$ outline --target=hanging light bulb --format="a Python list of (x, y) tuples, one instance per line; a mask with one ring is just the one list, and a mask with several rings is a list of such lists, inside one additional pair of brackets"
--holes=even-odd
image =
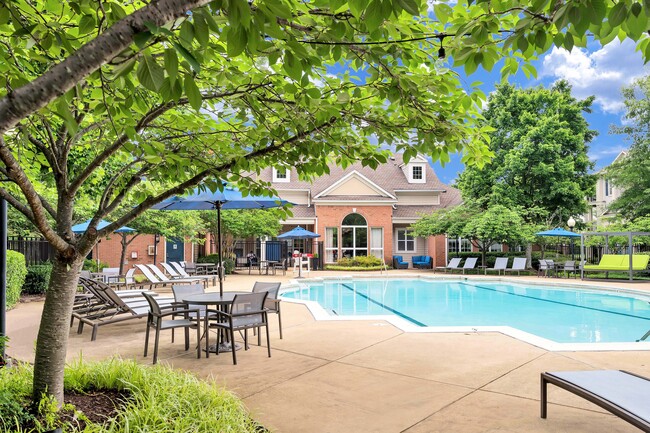
[(444, 59), (446, 57), (446, 53), (444, 48), (443, 47), (439, 47), (441, 48), (438, 51), (438, 58), (440, 59)]

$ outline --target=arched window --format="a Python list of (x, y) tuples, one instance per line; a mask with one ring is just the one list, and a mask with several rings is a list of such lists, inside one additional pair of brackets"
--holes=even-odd
[(344, 218), (341, 225), (341, 244), (343, 257), (368, 256), (368, 228), (366, 219), (361, 215), (357, 213), (351, 213)]

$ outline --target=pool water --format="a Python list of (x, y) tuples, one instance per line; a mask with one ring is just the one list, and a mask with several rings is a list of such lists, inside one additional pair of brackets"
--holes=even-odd
[(488, 281), (432, 281), (416, 279), (364, 279), (360, 280), (336, 280), (301, 283), (301, 287), (282, 292), (282, 297), (317, 302), (330, 314), (338, 316), (395, 315), (415, 325), (425, 327), (451, 327), (464, 326), (475, 327), (508, 326), (559, 343), (634, 342), (643, 336), (650, 328), (650, 298), (597, 290), (573, 289)]

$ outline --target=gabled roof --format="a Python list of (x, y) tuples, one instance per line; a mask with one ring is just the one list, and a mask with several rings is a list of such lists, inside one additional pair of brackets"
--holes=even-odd
[[(395, 191), (445, 191), (440, 194), (441, 201), (439, 207), (455, 206), (461, 203), (460, 194), (458, 190), (443, 183), (439, 180), (430, 164), (425, 164), (426, 178), (426, 183), (409, 183), (402, 169), (404, 163), (402, 153), (397, 153), (384, 164), (379, 165), (376, 170), (369, 167), (363, 167), (360, 162), (351, 165), (344, 169), (336, 165), (330, 165), (330, 173), (316, 178), (312, 182), (299, 180), (295, 169), (291, 170), (290, 182), (273, 182), (273, 187), (279, 192), (289, 190), (307, 189), (311, 190), (311, 196), (324, 198), (324, 193), (339, 181), (355, 172), (366, 180), (388, 194), (384, 199), (397, 196)], [(272, 182), (272, 168), (269, 167), (262, 171), (259, 177), (262, 181)], [(377, 199), (381, 198), (378, 193)]]
[[(336, 197), (339, 189), (347, 184), (351, 184), (355, 181), (359, 195), (359, 199), (370, 198), (370, 197), (379, 199), (388, 198), (395, 200), (396, 197), (373, 182), (357, 170), (353, 170), (342, 177), (330, 185), (330, 186), (312, 197), (316, 200), (321, 198)], [(361, 193), (366, 192), (366, 194)]]

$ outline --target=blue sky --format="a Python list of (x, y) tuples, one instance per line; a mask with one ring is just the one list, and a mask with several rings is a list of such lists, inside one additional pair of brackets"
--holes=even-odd
[[(623, 136), (609, 134), (610, 125), (621, 125), (623, 121), (623, 101), (621, 95), (621, 88), (629, 84), (636, 78), (650, 73), (650, 64), (644, 66), (641, 54), (635, 51), (634, 43), (628, 40), (621, 44), (617, 40), (604, 47), (596, 46), (585, 49), (574, 48), (571, 52), (561, 49), (554, 48), (534, 63), (538, 72), (537, 79), (527, 79), (522, 73), (510, 78), (510, 82), (524, 88), (542, 85), (548, 86), (559, 79), (566, 79), (572, 86), (572, 93), (576, 98), (583, 99), (591, 95), (596, 97), (591, 114), (584, 113), (591, 129), (598, 131), (598, 135), (589, 145), (589, 158), (596, 163), (595, 167), (596, 171), (610, 164), (618, 154), (629, 146)], [(438, 163), (433, 164), (434, 169), (442, 182), (451, 184), (464, 167), (460, 160), (460, 155), (456, 154), (451, 156), (451, 161), (443, 167)], [(467, 83), (478, 81), (484, 82), (482, 89), (488, 94), (500, 80), (499, 64), (491, 73), (480, 70), (467, 78)]]

